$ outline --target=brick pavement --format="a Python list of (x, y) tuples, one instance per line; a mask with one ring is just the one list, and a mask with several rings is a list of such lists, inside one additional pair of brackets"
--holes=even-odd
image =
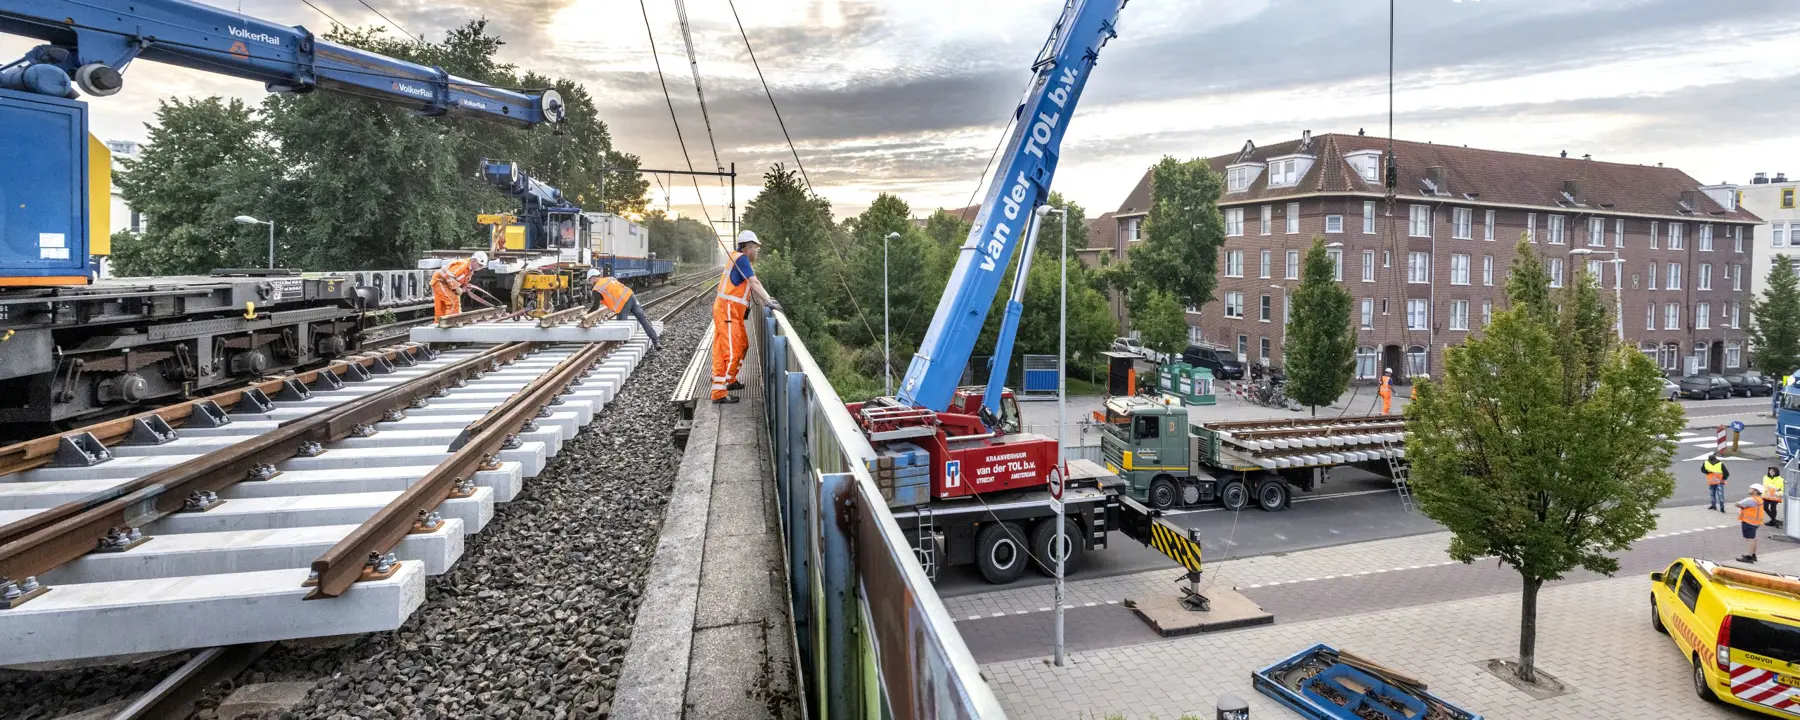
[[(1519, 603), (1516, 591), (1468, 599), (1076, 653), (1073, 666), (1058, 669), (1037, 658), (990, 663), (983, 670), (1011, 718), (1087, 718), (1116, 713), (1131, 718), (1176, 718), (1187, 712), (1210, 718), (1216, 697), (1230, 691), (1250, 703), (1253, 717), (1288, 718), (1296, 715), (1251, 688), (1250, 672), (1319, 642), (1359, 652), (1421, 677), (1435, 693), (1493, 719), (1600, 720), (1682, 720), (1755, 717), (1698, 700), (1689, 686), (1687, 665), (1668, 639), (1650, 628), (1646, 598), (1648, 579), (1640, 573), (1605, 580), (1548, 587), (1539, 596), (1538, 666), (1570, 686), (1572, 693), (1540, 701), (1506, 684), (1480, 667), (1486, 659), (1512, 657), (1516, 650)], [(1774, 543), (1763, 550), (1763, 566), (1788, 573), (1800, 572), (1800, 550)]]
[[(1450, 562), (1447, 552), (1449, 533), (1436, 533), (1337, 546), (1306, 551), (1218, 561), (1213, 557), (1203, 584), (1253, 589), (1270, 585), (1333, 579), (1350, 574), (1375, 574), (1404, 569), (1418, 569)], [(1066, 602), (1077, 607), (1170, 593), (1180, 572), (1171, 564), (1169, 568), (1073, 582), (1067, 584)], [(959, 621), (1028, 612), (1050, 605), (1051, 589), (1045, 585), (945, 598), (946, 609)], [(1659, 511), (1658, 527), (1650, 537), (1694, 531), (1731, 524), (1730, 518), (1699, 508), (1669, 508)], [(1114, 542), (1131, 542), (1115, 536)]]

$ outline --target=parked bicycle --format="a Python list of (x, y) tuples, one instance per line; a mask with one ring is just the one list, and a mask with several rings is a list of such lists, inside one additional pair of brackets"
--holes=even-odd
[(1251, 366), (1250, 371), (1252, 382), (1249, 392), (1249, 399), (1254, 403), (1261, 406), (1285, 409), (1293, 409), (1293, 404), (1285, 393), (1285, 375), (1278, 369), (1258, 363)]

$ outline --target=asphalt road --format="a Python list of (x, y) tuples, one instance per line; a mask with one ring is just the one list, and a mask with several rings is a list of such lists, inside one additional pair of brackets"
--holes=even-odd
[[(1400, 537), (1443, 530), (1440, 525), (1416, 512), (1404, 512), (1389, 480), (1359, 471), (1340, 469), (1312, 493), (1296, 493), (1290, 509), (1272, 514), (1254, 508), (1231, 514), (1216, 506), (1173, 512), (1168, 515), (1179, 526), (1199, 529), (1208, 562)], [(1769, 411), (1768, 398), (1736, 398), (1728, 400), (1682, 401), (1690, 429), (1684, 432), (1670, 469), (1676, 479), (1676, 490), (1663, 507), (1706, 505), (1708, 493), (1699, 463), (1714, 446), (1714, 426), (1737, 420), (1751, 422)], [(1069, 576), (1072, 581), (1175, 567), (1166, 557), (1114, 532), (1105, 551), (1087, 554), (1083, 569)], [(1773, 426), (1749, 426), (1740, 437), (1741, 458), (1726, 459), (1733, 478), (1728, 485), (1728, 498), (1735, 502), (1772, 461), (1754, 456), (1772, 453)], [(972, 565), (947, 569), (938, 584), (939, 594), (947, 598), (999, 589), (982, 579)], [(1030, 572), (1009, 587), (1050, 584), (1051, 580)]]

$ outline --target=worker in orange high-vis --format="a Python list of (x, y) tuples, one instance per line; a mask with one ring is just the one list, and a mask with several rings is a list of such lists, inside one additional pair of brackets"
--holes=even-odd
[(658, 334), (629, 287), (617, 279), (597, 269), (592, 269), (587, 272), (587, 277), (591, 284), (593, 295), (589, 308), (590, 313), (603, 306), (612, 311), (615, 317), (622, 318), (629, 314), (635, 318), (655, 348), (661, 348)]
[(737, 378), (748, 347), (748, 337), (745, 325), (752, 295), (767, 307), (778, 310), (782, 307), (766, 291), (755, 276), (752, 265), (760, 249), (760, 243), (754, 231), (746, 230), (737, 236), (736, 250), (730, 254), (721, 275), (713, 308), (712, 382), (711, 397), (714, 403), (735, 403), (739, 400), (728, 392), (744, 387)]
[(1757, 563), (1757, 531), (1768, 519), (1764, 507), (1763, 486), (1755, 483), (1749, 487), (1749, 496), (1736, 503), (1740, 520), (1742, 535), (1747, 540), (1748, 553), (1738, 558), (1741, 562)]
[(488, 260), (487, 252), (477, 251), (469, 258), (450, 261), (433, 273), (431, 280), (434, 303), (434, 318), (461, 313), (461, 297), (471, 283), (474, 272), (485, 267)]
[(1382, 402), (1382, 414), (1391, 414), (1391, 407), (1393, 395), (1392, 382), (1392, 369), (1387, 367), (1380, 381), (1378, 393)]

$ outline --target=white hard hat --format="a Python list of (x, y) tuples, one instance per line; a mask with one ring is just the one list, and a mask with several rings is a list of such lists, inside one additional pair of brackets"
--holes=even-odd
[(1750, 491), (1759, 494), (1765, 494), (1765, 489), (1762, 484), (1758, 483), (1759, 484), (1752, 484), (1749, 488)]
[(736, 244), (739, 248), (746, 244), (756, 244), (760, 246), (760, 242), (756, 234), (750, 230), (743, 230), (737, 237)]
[(589, 269), (586, 274), (586, 277), (590, 279), (599, 277), (603, 273), (598, 269)]
[(484, 251), (477, 251), (471, 255), (471, 259), (475, 264), (486, 265), (488, 261), (488, 254)]

